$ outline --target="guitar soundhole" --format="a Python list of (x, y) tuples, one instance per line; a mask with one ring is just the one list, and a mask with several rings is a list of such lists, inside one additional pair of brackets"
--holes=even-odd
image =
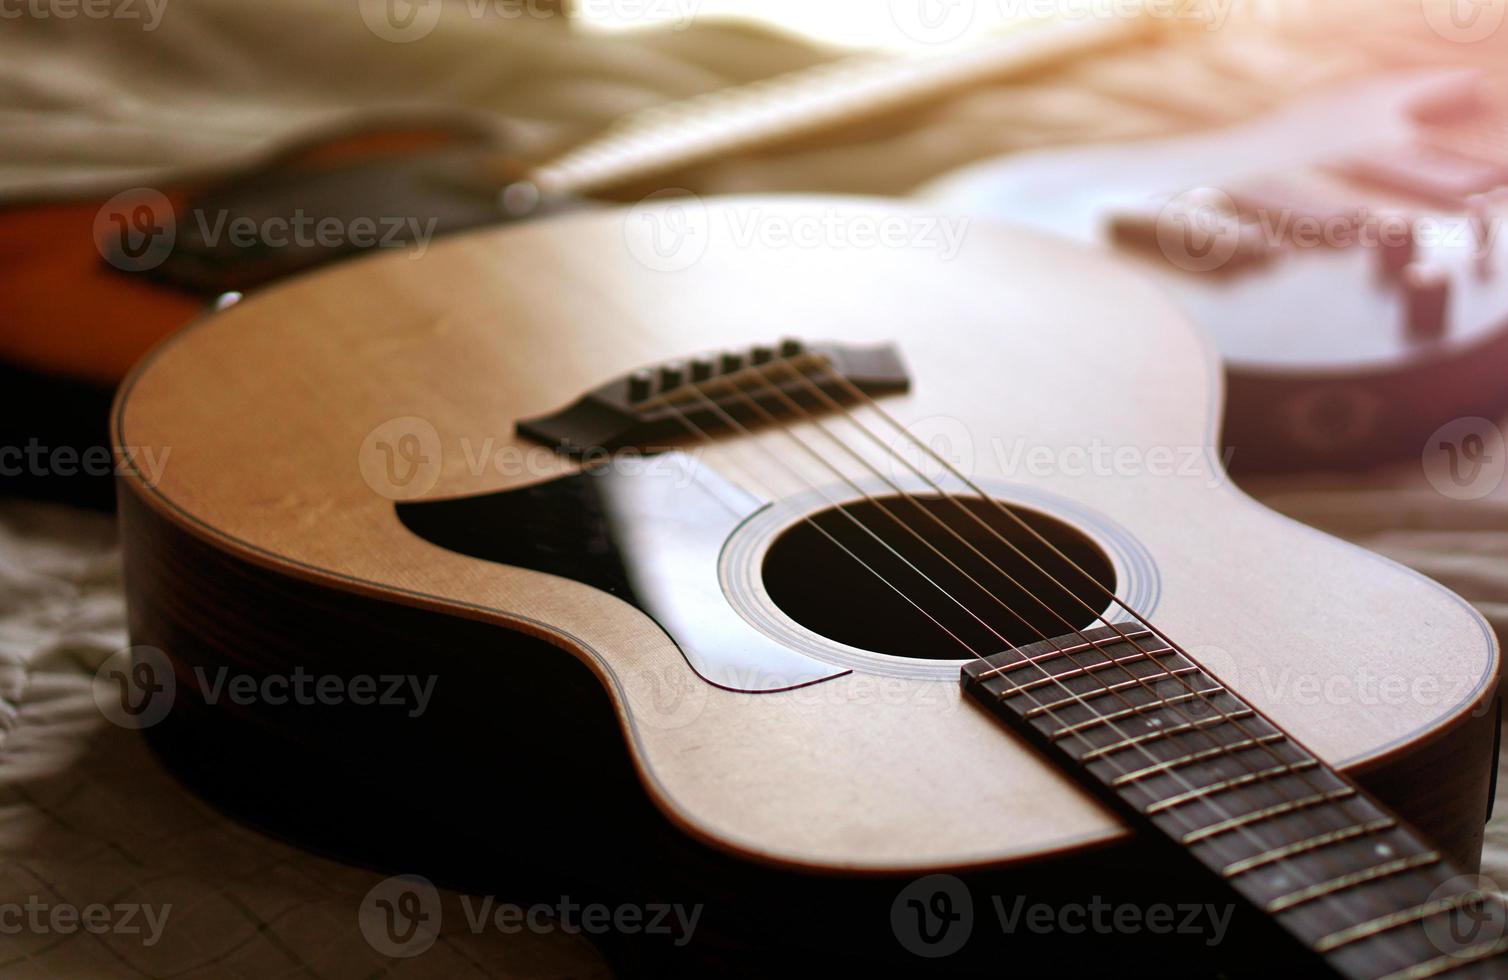
[[(978, 499), (907, 498), (894, 496), (833, 507), (791, 527), (772, 543), (763, 563), (761, 576), (772, 601), (793, 620), (829, 639), (872, 652), (906, 658), (964, 660), (1096, 625), (1117, 585), (1113, 565), (1105, 552), (1081, 531), (1042, 513)], [(1013, 514), (1044, 539), (1046, 545), (1009, 516)]]

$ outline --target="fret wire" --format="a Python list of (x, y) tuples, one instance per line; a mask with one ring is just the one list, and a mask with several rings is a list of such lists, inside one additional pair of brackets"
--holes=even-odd
[(1157, 801), (1144, 811), (1149, 816), (1169, 810), (1214, 794), (1238, 788), (1279, 776), (1292, 774), (1317, 768), (1320, 762), (1311, 758), (1292, 763), (1286, 763), (1200, 787)]
[(1421, 904), (1408, 909), (1382, 916), (1330, 934), (1317, 941), (1314, 945), (1315, 951), (1325, 954), (1394, 929), (1431, 918), (1442, 913), (1451, 912), (1487, 897), (1485, 892), (1467, 891), (1451, 897)]
[[(1044, 655), (1029, 657), (1000, 666), (977, 676), (982, 681), (992, 676), (1003, 678), (1005, 674), (1013, 672), (1017, 669), (1041, 664), (1053, 660), (1094, 649), (1102, 650), (1107, 646), (1119, 645), (1121, 640), (1107, 638), (1103, 640), (1085, 642), (1074, 646), (1054, 650)], [(1151, 636), (1150, 632), (1142, 631), (1137, 638), (1143, 638)], [(1172, 652), (1170, 648), (1167, 652)]]
[[(1039, 705), (1022, 714), (1024, 719), (1031, 719), (1055, 709), (1096, 699), (1107, 694), (1118, 693), (1150, 682), (1154, 682), (1180, 675), (1200, 671), (1199, 667), (1190, 667), (1172, 671), (1165, 671), (1108, 685), (1097, 691), (1093, 691), (1046, 705)], [(1020, 688), (1001, 696), (1002, 701), (1021, 692)], [(1119, 662), (1111, 661), (1106, 664), (1113, 664)]]
[(1265, 907), (1270, 914), (1277, 914), (1358, 885), (1394, 876), (1415, 869), (1430, 866), (1444, 860), (1438, 851), (1430, 850), (1423, 853), (1377, 865), (1311, 886), (1270, 901)]
[(1266, 866), (1292, 856), (1397, 827), (1397, 820), (1387, 817), (1339, 830), (1317, 835), (1228, 865), (1219, 872), (1223, 877), (1230, 878)]
[[(1033, 691), (1057, 682), (1085, 677), (1108, 668), (1147, 661), (1151, 659), (1147, 654), (1136, 653), (1120, 658), (1107, 660), (1099, 664), (1093, 664), (1043, 678), (1012, 688), (1001, 691), (999, 696), (1004, 699)], [(1171, 675), (1168, 671), (1160, 674), (1139, 679), (1144, 681), (1160, 679)], [(1181, 674), (1199, 670), (1198, 666), (1180, 669)]]
[(1217, 717), (1193, 721), (1168, 728), (1149, 732), (1093, 749), (1079, 758), (1082, 763), (1102, 758), (1119, 751), (1140, 746), (1144, 743), (1185, 734), (1200, 729), (1214, 726), (1236, 718), (1242, 719), (1256, 717), (1256, 713), (1253, 709), (1244, 708), (1237, 711), (1225, 713)]
[(1173, 769), (1218, 757), (1218, 756), (1285, 740), (1286, 736), (1281, 733), (1263, 736), (1204, 750), (1118, 776), (1111, 780), (1110, 785), (1116, 787), (1129, 784)]
[(1508, 951), (1508, 937), (1494, 941), (1481, 943), (1455, 954), (1446, 954), (1404, 970), (1385, 975), (1378, 980), (1425, 980), (1457, 970)]
[(1076, 734), (1102, 724), (1111, 724), (1120, 720), (1181, 703), (1200, 697), (1209, 696), (1228, 692), (1222, 687), (1216, 687), (1154, 702), (1144, 705), (1137, 705), (1106, 715), (1098, 715), (1090, 719), (1064, 727), (1051, 736), (1055, 741), (1067, 736)]
[(1251, 823), (1260, 821), (1358, 795), (1354, 788), (1345, 787), (1340, 789), (1273, 805), (1245, 815), (1232, 818), (1185, 835), (1181, 839), (1182, 844), (1189, 845), (1234, 830)]

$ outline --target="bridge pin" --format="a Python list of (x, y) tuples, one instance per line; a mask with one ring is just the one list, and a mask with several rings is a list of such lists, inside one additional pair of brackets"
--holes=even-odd
[(628, 396), (630, 401), (637, 402), (647, 399), (652, 392), (653, 384), (653, 374), (647, 370), (637, 370), (629, 377)]
[(662, 393), (679, 387), (684, 383), (685, 375), (684, 366), (679, 362), (672, 362), (661, 367), (660, 372), (660, 386)]

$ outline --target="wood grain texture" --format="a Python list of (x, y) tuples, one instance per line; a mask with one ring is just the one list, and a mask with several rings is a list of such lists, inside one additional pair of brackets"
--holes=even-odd
[[(915, 229), (939, 217), (862, 200), (749, 198), (690, 205), (700, 259), (673, 273), (645, 266), (652, 228), (641, 210), (583, 215), (449, 240), (418, 262), (401, 255), (374, 257), (282, 285), (168, 340), (129, 379), (116, 406), (116, 439), (125, 447), (170, 453), (155, 486), (132, 474), (124, 487), (156, 512), (243, 560), (308, 581), (516, 628), (551, 640), (583, 659), (609, 688), (648, 792), (682, 828), (749, 858), (829, 870), (882, 871), (1005, 863), (1120, 838), (1125, 829), (1063, 776), (962, 700), (955, 677), (900, 679), (862, 670), (803, 691), (745, 696), (698, 683), (672, 642), (648, 618), (615, 598), (570, 581), (457, 556), (410, 536), (362, 474), (369, 434), (393, 418), (418, 417), (434, 427), (442, 450), (430, 497), (495, 491), (569, 472), (572, 465), (514, 440), (511, 420), (557, 407), (600, 381), (646, 362), (780, 337), (898, 342), (917, 383), (885, 406), (907, 424), (941, 419), (973, 442), (973, 475), (1064, 497), (1130, 529), (1156, 561), (1161, 587), (1154, 620), (1244, 696), (1326, 759), (1380, 777), (1449, 737), (1491, 703), (1499, 662), (1491, 633), (1463, 601), (1403, 568), (1266, 512), (1220, 478), (1213, 451), (1220, 377), (1207, 346), (1159, 294), (1105, 261), (1049, 240), (971, 225), (956, 256), (918, 241), (903, 247), (852, 245), (851, 230), (881, 218)], [(1166, 449), (1184, 464), (1176, 475), (1080, 473), (1079, 467), (1011, 465), (1018, 438), (1063, 462), (1093, 445), (1125, 449), (1145, 462)], [(1442, 833), (1471, 835), (1485, 797), (1487, 747), (1457, 746), (1466, 793), (1432, 801)], [(762, 458), (746, 440), (728, 439), (703, 458), (755, 493), (774, 492), (741, 475)], [(816, 218), (838, 228), (821, 248), (782, 244), (765, 232)], [(517, 450), (523, 471), (472, 464), (482, 448)], [(1405, 686), (1403, 696), (1368, 696), (1366, 676)], [(505, 651), (475, 650), (491, 666)]]

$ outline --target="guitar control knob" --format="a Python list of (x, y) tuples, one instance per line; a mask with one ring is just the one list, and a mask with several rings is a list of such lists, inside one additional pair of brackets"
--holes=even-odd
[(781, 358), (792, 358), (800, 355), (804, 350), (804, 346), (801, 341), (789, 338), (781, 341), (779, 351)]
[(1388, 281), (1396, 282), (1403, 278), (1405, 272), (1415, 261), (1417, 250), (1416, 230), (1412, 220), (1396, 215), (1382, 222), (1378, 240), (1379, 258), (1382, 276)]
[(751, 364), (758, 365), (768, 363), (774, 359), (775, 353), (774, 349), (768, 346), (761, 345), (753, 348), (751, 352)]
[(1415, 263), (1405, 269), (1403, 276), (1406, 299), (1408, 333), (1416, 339), (1432, 339), (1446, 334), (1451, 293), (1451, 279), (1447, 269)]
[(660, 388), (662, 392), (670, 391), (682, 386), (685, 380), (685, 368), (680, 362), (672, 362), (661, 367), (659, 372)]
[(637, 402), (646, 400), (653, 391), (653, 374), (647, 370), (637, 370), (629, 377), (628, 396), (630, 401)]
[(691, 381), (700, 382), (710, 379), (714, 375), (715, 363), (711, 357), (698, 357), (691, 362)]
[(737, 353), (729, 352), (723, 354), (720, 359), (720, 371), (724, 374), (731, 374), (741, 370), (744, 366), (744, 359), (742, 355)]

